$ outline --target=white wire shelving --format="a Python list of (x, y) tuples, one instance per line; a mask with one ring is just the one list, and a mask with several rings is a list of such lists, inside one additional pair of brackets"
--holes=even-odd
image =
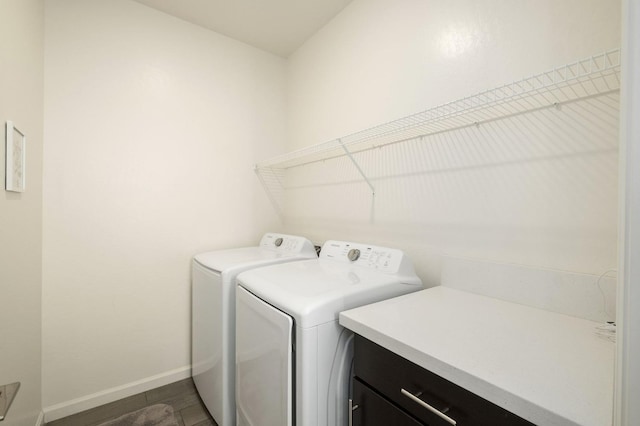
[(294, 151), (257, 163), (255, 170), (276, 208), (281, 213), (281, 198), (285, 190), (283, 182), (288, 169), (347, 155), (375, 196), (375, 188), (354, 158), (353, 154), (387, 145), (400, 143), (418, 138), (459, 129), (547, 108), (556, 107), (565, 103), (614, 92), (620, 90), (620, 49), (614, 49), (528, 77), (511, 83), (425, 110), (421, 112), (323, 143)]

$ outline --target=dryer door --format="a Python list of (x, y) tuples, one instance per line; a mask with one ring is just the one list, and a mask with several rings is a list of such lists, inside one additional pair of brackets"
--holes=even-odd
[(236, 323), (236, 417), (238, 426), (292, 425), (293, 414), (292, 397), (292, 345), (293, 319), (288, 315), (266, 303), (243, 288), (239, 286), (237, 290)]

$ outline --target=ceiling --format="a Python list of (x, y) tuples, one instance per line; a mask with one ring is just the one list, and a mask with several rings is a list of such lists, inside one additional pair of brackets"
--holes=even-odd
[(353, 0), (179, 0), (133, 0), (187, 21), (286, 58), (349, 4)]

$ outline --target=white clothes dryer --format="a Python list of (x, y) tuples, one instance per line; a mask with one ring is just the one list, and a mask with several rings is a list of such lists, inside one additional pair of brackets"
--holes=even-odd
[(302, 237), (267, 232), (262, 238), (258, 246), (214, 251), (196, 255), (192, 262), (192, 376), (199, 394), (211, 415), (220, 426), (235, 426), (235, 280), (240, 272), (267, 265), (317, 258), (315, 247), (310, 241)]
[(339, 426), (347, 424), (349, 383), (353, 354), (353, 333), (338, 324), (339, 312), (422, 289), (422, 282), (416, 275), (410, 261), (400, 250), (348, 242), (328, 241), (323, 246), (318, 259), (266, 267), (244, 272), (237, 277), (236, 340), (236, 419), (239, 426), (287, 425), (314, 426)]

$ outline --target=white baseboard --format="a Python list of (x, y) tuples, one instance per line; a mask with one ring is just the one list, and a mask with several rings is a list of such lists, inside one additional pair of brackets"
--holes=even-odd
[(43, 426), (44, 424), (44, 412), (42, 411), (40, 411), (39, 415), (36, 421), (35, 426)]
[(186, 366), (180, 368), (146, 378), (75, 399), (43, 408), (45, 421), (50, 422), (65, 417), (121, 399), (190, 377), (191, 375), (191, 366)]

